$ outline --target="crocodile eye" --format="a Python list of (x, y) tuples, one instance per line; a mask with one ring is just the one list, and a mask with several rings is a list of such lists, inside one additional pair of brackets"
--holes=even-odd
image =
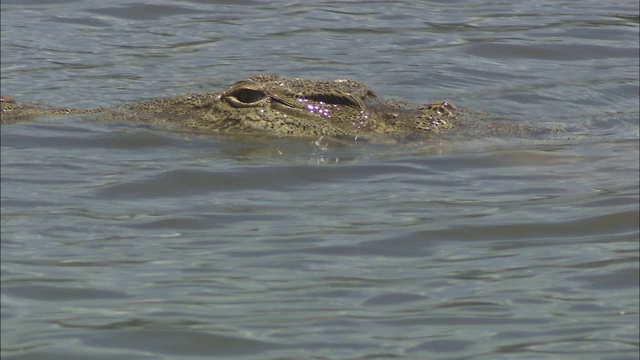
[(264, 92), (247, 88), (240, 88), (224, 95), (224, 100), (228, 102), (231, 105), (237, 107), (243, 107), (258, 106), (260, 101), (266, 98), (267, 96)]
[(248, 103), (246, 104), (253, 103), (259, 101), (265, 97), (265, 94), (259, 91), (248, 89), (240, 89), (232, 94), (237, 100), (243, 103)]

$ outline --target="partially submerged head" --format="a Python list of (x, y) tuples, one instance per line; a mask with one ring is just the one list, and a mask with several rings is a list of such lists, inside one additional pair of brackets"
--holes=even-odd
[(281, 135), (345, 135), (366, 132), (365, 128), (372, 125), (365, 103), (376, 96), (367, 86), (352, 80), (314, 81), (299, 79), (286, 79), (272, 75), (255, 75), (236, 82), (220, 94), (219, 99), (211, 104), (210, 110), (229, 126), (235, 125), (250, 130)]

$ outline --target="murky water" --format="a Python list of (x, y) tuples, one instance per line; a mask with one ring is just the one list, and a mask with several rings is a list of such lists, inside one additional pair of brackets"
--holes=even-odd
[(251, 139), (171, 133), (157, 129), (89, 124), (71, 118), (1, 127), (2, 359), (185, 359), (223, 357), (265, 359), (637, 359), (639, 348), (639, 69), (639, 13), (637, 1), (563, 1), (501, 2), (487, 0), (376, 2), (203, 1), (82, 1), (2, 0), (2, 92), (20, 100), (73, 107), (107, 106), (184, 93), (218, 90), (251, 73), (272, 72), (288, 77), (360, 79), (381, 95), (419, 103), (442, 100), (530, 124), (566, 127), (574, 131), (551, 139), (477, 139), (447, 144), (317, 144), (295, 139)]

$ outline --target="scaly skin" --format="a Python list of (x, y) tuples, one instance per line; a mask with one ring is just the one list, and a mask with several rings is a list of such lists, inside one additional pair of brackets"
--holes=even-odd
[[(282, 136), (360, 136), (382, 134), (400, 137), (414, 136), (423, 137), (444, 133), (458, 126), (462, 112), (446, 102), (417, 106), (399, 101), (390, 101), (377, 98), (373, 91), (362, 83), (352, 80), (314, 81), (299, 79), (286, 79), (270, 74), (253, 75), (239, 81), (220, 93), (192, 94), (169, 98), (159, 99), (107, 109), (94, 109), (86, 110), (36, 106), (31, 104), (18, 104), (11, 96), (3, 96), (0, 101), (1, 109), (1, 123), (6, 124), (53, 116), (82, 115), (91, 120), (103, 122), (127, 122), (187, 130), (215, 133), (244, 134), (270, 134)], [(477, 127), (477, 122), (473, 120), (471, 127)], [(514, 126), (506, 133), (514, 133)]]

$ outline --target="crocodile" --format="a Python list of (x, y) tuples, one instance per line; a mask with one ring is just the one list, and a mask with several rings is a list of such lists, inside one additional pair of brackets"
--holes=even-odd
[[(134, 104), (120, 105), (113, 108), (83, 109), (72, 109), (61, 107), (48, 107), (31, 104), (19, 104), (12, 96), (4, 96), (0, 98), (2, 124), (6, 124), (67, 115), (85, 116), (92, 120), (103, 122), (125, 122), (176, 129), (225, 134), (269, 134), (281, 136), (339, 136), (362, 137), (383, 134), (396, 137), (428, 137), (437, 134), (446, 134), (457, 128), (476, 129), (482, 116), (472, 116), (445, 101), (415, 105), (403, 101), (381, 99), (367, 86), (355, 80), (343, 79), (329, 81), (323, 80), (288, 79), (270, 74), (258, 74), (240, 80), (221, 92), (190, 94), (175, 97), (155, 99)], [(509, 124), (498, 127), (491, 126), (483, 133), (498, 134), (519, 134), (523, 132), (523, 126)]]

